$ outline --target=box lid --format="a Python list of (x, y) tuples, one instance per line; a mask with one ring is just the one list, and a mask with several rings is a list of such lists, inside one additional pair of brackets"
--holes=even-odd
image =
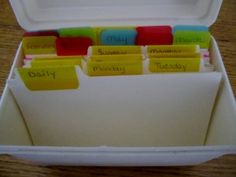
[(180, 24), (189, 25), (202, 25), (209, 26), (214, 23), (218, 15), (222, 1), (223, 0), (10, 0), (13, 9), (19, 23), (24, 29), (30, 31), (63, 28), (68, 27), (91, 26), (116, 26), (149, 25), (182, 25)]

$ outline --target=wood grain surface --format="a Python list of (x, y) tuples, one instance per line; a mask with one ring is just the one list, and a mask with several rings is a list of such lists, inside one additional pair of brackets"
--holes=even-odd
[[(236, 177), (236, 155), (227, 155), (200, 165), (192, 167), (125, 167), (118, 167), (114, 168), (110, 167), (62, 167), (64, 166), (56, 167), (44, 167), (7, 155), (0, 155), (0, 177), (74, 177), (105, 176), (116, 177), (120, 176), (124, 177), (143, 176), (147, 176), (176, 177), (174, 176), (183, 177), (191, 176), (196, 177)], [(228, 75), (235, 95), (236, 91), (236, 0), (224, 0), (224, 2), (219, 16), (215, 24), (210, 28), (211, 32), (218, 42)], [(23, 31), (18, 24), (10, 6), (8, 0), (0, 0), (0, 96), (2, 92), (17, 48), (19, 43), (22, 38)]]

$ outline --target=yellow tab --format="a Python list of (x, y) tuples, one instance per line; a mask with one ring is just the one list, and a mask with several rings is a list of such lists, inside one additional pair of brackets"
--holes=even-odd
[(44, 57), (40, 56), (36, 57), (33, 57), (32, 60), (36, 61), (51, 60), (65, 60), (72, 59), (76, 59), (80, 60), (84, 58), (85, 57), (81, 56), (77, 55), (79, 56), (52, 56)]
[(149, 70), (152, 72), (198, 72), (200, 69), (200, 58), (154, 58), (156, 59), (151, 59), (149, 65)]
[(23, 47), (24, 53), (25, 55), (40, 54), (55, 54), (56, 52), (55, 42), (56, 38), (55, 36), (39, 36), (35, 37), (36, 36), (32, 37), (24, 37), (23, 40)]
[(198, 53), (156, 53), (154, 54), (150, 54), (149, 53), (148, 58), (152, 59), (159, 58), (199, 58), (202, 56)]
[(81, 59), (61, 59), (59, 60), (32, 60), (30, 64), (32, 68), (33, 67), (54, 67), (69, 66), (73, 66), (77, 65), (81, 66)]
[(117, 55), (134, 54), (140, 54), (140, 55), (142, 54), (142, 50), (140, 46), (91, 46), (89, 49), (92, 55)]
[(147, 46), (147, 54), (151, 54), (166, 53), (195, 53), (199, 52), (199, 46), (195, 45), (154, 45), (152, 46)]
[(81, 66), (81, 61), (83, 57), (81, 56), (62, 56), (64, 57), (59, 56), (58, 57), (40, 58), (33, 58), (30, 64), (31, 64), (32, 67), (49, 67), (54, 66), (52, 67), (71, 66), (77, 65)]
[(88, 58), (88, 61), (94, 61), (98, 62), (103, 61), (142, 61), (143, 59), (142, 55), (130, 54), (126, 55), (94, 55)]
[(87, 63), (87, 67), (88, 75), (93, 76), (100, 76), (119, 75), (127, 75), (138, 74), (142, 74), (142, 62), (141, 60), (139, 61), (106, 61), (98, 62), (90, 61)]
[(55, 90), (72, 89), (76, 89), (79, 87), (79, 83), (75, 69), (75, 67), (50, 67), (46, 68), (45, 67), (41, 68), (18, 68), (17, 70), (26, 87), (30, 90), (34, 91), (39, 90)]

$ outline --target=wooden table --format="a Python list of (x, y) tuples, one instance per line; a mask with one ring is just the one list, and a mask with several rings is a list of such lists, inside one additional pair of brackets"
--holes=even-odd
[[(191, 176), (195, 177), (208, 177), (212, 176), (217, 177), (236, 177), (236, 155), (227, 155), (198, 166), (190, 167), (137, 167), (127, 168), (121, 167), (117, 168), (103, 167), (43, 167), (6, 155), (0, 155), (0, 177), (14, 177), (12, 176), (21, 177), (57, 177), (68, 176), (72, 177), (79, 176), (83, 177), (92, 176), (107, 176), (114, 177), (121, 176), (125, 177), (140, 176), (153, 176), (172, 177), (176, 176), (183, 177)], [(228, 75), (235, 95), (236, 91), (236, 13), (236, 0), (225, 0), (219, 17), (216, 23), (211, 27), (211, 31), (217, 40), (220, 48)], [(22, 37), (23, 30), (18, 25), (7, 0), (0, 0), (0, 94), (2, 93), (13, 59), (15, 53), (18, 45)]]

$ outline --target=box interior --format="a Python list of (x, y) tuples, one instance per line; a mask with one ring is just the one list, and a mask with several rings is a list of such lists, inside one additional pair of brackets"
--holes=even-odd
[[(80, 143), (77, 142), (68, 144), (68, 139), (74, 139), (73, 134), (68, 137), (62, 137), (63, 133), (58, 137), (54, 137), (54, 139), (58, 139), (58, 143), (50, 143), (50, 137), (48, 136), (48, 143), (44, 144), (47, 140), (42, 143), (39, 141), (35, 143), (31, 133), (26, 125), (27, 125), (26, 121), (15, 99), (7, 85), (1, 101), (0, 116), (0, 144), (5, 145), (39, 145), (49, 146), (53, 145), (62, 146), (68, 146), (66, 145), (75, 146), (121, 146), (125, 147), (130, 146), (166, 146), (173, 145), (173, 141), (174, 139), (165, 137), (170, 137), (168, 134), (164, 135), (160, 142), (156, 144), (150, 144), (150, 139), (154, 139), (158, 137), (157, 133), (162, 132), (156, 128), (157, 132), (155, 132), (155, 127), (150, 130), (154, 131), (144, 136), (140, 136), (145, 129), (151, 127), (143, 127), (132, 130), (126, 130), (126, 134), (129, 136), (123, 142), (122, 140), (117, 144), (113, 142), (116, 140), (112, 133), (99, 145), (100, 134), (93, 134), (93, 138), (98, 140), (96, 143), (92, 144), (87, 143), (89, 135), (83, 134), (78, 137), (84, 137), (84, 141)], [(217, 68), (217, 70), (223, 74), (223, 78), (211, 116), (210, 123), (204, 134), (205, 144), (201, 144), (194, 136), (189, 138), (194, 140), (189, 144), (194, 145), (236, 145), (236, 137), (234, 136), (236, 132), (235, 128), (236, 124), (236, 118), (235, 101), (222, 61), (217, 45), (212, 39), (211, 56)], [(14, 69), (19, 63), (22, 58), (22, 51), (19, 50), (16, 57), (9, 79), (13, 77), (14, 73)], [(45, 140), (47, 137), (43, 131), (36, 131), (36, 136), (42, 136)], [(122, 122), (122, 126), (126, 124), (132, 127), (133, 122), (132, 118), (130, 121)], [(182, 144), (177, 142), (185, 142), (181, 139), (176, 139), (177, 145), (180, 146), (185, 146), (185, 143)], [(109, 132), (116, 131), (116, 126), (112, 127), (108, 127)], [(137, 139), (135, 144), (130, 145), (129, 140)], [(96, 127), (96, 125), (88, 125), (87, 129)], [(183, 127), (189, 126), (182, 123)], [(145, 117), (142, 122), (145, 124)], [(197, 73), (193, 75), (198, 75), (202, 73)], [(208, 121), (204, 123), (208, 126)], [(118, 130), (122, 133), (122, 129)], [(50, 111), (45, 110), (50, 114)], [(63, 143), (63, 138), (66, 143)], [(165, 128), (162, 129), (166, 132)], [(164, 77), (167, 74), (163, 74)]]

